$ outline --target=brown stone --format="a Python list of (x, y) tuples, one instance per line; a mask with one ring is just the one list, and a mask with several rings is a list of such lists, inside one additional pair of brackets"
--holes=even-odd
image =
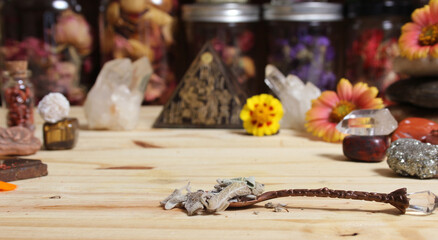
[(386, 151), (390, 144), (389, 136), (361, 136), (349, 135), (344, 138), (343, 143), (343, 152), (346, 157), (350, 159), (355, 161), (370, 162), (379, 162), (383, 161), (386, 155)]
[(40, 140), (34, 136), (32, 131), (24, 127), (16, 126), (17, 127), (5, 128), (0, 128), (0, 155), (30, 155), (36, 153), (40, 149), (42, 144)]
[(41, 162), (40, 160), (32, 159), (11, 158), (5, 157), (4, 159), (0, 157), (0, 181), (8, 182), (13, 181), (26, 179), (39, 177), (48, 175), (47, 165)]
[(421, 118), (407, 118), (399, 123), (399, 125), (395, 132), (393, 133), (391, 141), (393, 142), (400, 138), (410, 138), (425, 142), (426, 136), (433, 130), (438, 130), (438, 124), (434, 122), (427, 119)]

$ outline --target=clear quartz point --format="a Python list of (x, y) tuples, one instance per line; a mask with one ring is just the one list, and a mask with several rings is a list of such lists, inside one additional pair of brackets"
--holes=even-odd
[(353, 111), (346, 116), (344, 118), (336, 127), (339, 131), (345, 134), (357, 135), (362, 136), (368, 136), (387, 135), (393, 132), (397, 128), (398, 124), (397, 122), (388, 109), (384, 108), (385, 109), (357, 110)]
[(407, 193), (407, 197), (409, 200), (409, 206), (406, 210), (406, 214), (415, 215), (427, 215), (432, 214), (434, 210), (438, 207), (438, 197), (433, 193), (429, 191), (421, 191), (423, 192), (419, 192), (408, 194)]

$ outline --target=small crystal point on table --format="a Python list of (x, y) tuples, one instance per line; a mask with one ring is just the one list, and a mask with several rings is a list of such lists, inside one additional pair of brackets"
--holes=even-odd
[(394, 117), (393, 117), (388, 109), (384, 108), (384, 109), (358, 110), (352, 112), (345, 117), (342, 121), (338, 123), (337, 128), (340, 132), (347, 134), (365, 136), (371, 136), (388, 135), (397, 129), (398, 124)]
[(406, 214), (415, 215), (427, 215), (432, 214), (434, 210), (438, 207), (438, 197), (433, 193), (429, 191), (421, 191), (423, 192), (419, 192), (408, 194), (407, 197), (409, 200), (409, 206), (406, 210)]
[(379, 162), (383, 160), (390, 142), (389, 135), (392, 132), (397, 128), (397, 122), (391, 114), (388, 109), (374, 109), (372, 110), (356, 110), (347, 115), (342, 121), (338, 123), (337, 128), (339, 131), (345, 134), (352, 134), (344, 138), (343, 143), (343, 149), (344, 155), (348, 158), (356, 161), (375, 162)]

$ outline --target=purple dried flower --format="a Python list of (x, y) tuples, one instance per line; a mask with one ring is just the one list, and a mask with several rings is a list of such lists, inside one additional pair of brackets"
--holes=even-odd
[(299, 38), (299, 42), (301, 42), (307, 45), (309, 45), (313, 44), (313, 37), (309, 35), (304, 35), (306, 36), (303, 36)]
[(330, 41), (327, 37), (323, 36), (321, 36), (317, 38), (316, 43), (317, 46), (323, 46), (328, 47), (330, 45)]
[(308, 65), (303, 65), (301, 66), (296, 69), (291, 71), (291, 74), (293, 74), (297, 76), (301, 79), (306, 80), (308, 76), (310, 68), (310, 66)]
[(298, 54), (303, 50), (306, 48), (304, 44), (300, 43), (297, 44), (297, 45), (291, 48), (289, 56), (291, 57), (289, 58), (295, 59)]
[(326, 51), (326, 55), (325, 58), (327, 62), (333, 61), (335, 58), (336, 54), (335, 50), (333, 46), (328, 46)]
[(276, 45), (281, 46), (287, 46), (289, 45), (289, 41), (286, 39), (277, 39), (276, 41)]
[(320, 77), (319, 83), (316, 85), (323, 91), (328, 90), (332, 90), (335, 88), (336, 84), (336, 76), (331, 72), (323, 72)]

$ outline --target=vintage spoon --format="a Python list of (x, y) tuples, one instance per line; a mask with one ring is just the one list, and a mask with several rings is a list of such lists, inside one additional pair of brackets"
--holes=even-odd
[(402, 214), (423, 215), (427, 215), (432, 213), (438, 206), (438, 197), (429, 191), (420, 192), (409, 194), (408, 195), (405, 187), (394, 191), (388, 194), (384, 193), (380, 193), (356, 191), (334, 190), (326, 188), (322, 188), (320, 189), (292, 189), (266, 192), (258, 196), (253, 200), (246, 200), (234, 202), (230, 202), (229, 207), (237, 208), (250, 206), (260, 202), (276, 198), (283, 197), (305, 196), (306, 197), (322, 197), (337, 198), (358, 200), (371, 201), (391, 204), (393, 206), (400, 210)]

